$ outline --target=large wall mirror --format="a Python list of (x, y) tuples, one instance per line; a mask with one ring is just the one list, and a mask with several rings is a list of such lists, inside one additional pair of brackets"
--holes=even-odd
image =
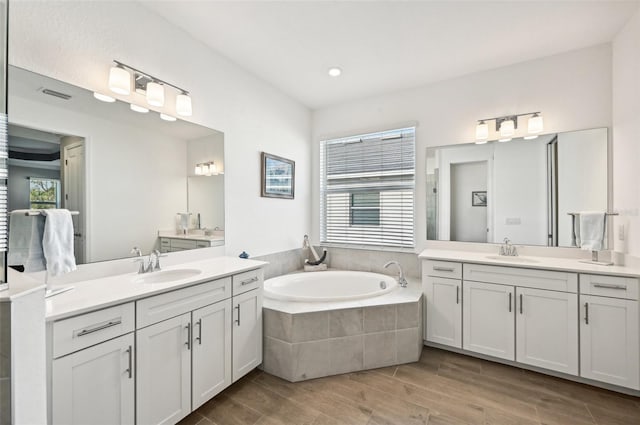
[(484, 144), (461, 144), (427, 149), (426, 169), (427, 175), (427, 240), (437, 240), (489, 243), (501, 243), (506, 236), (515, 244), (571, 247), (576, 242), (572, 240), (573, 223), (571, 213), (586, 211), (608, 211), (608, 136), (606, 127), (588, 130), (551, 134), (528, 140), (520, 138), (505, 143), (491, 142)]
[[(140, 113), (132, 111), (127, 103), (118, 101), (110, 103), (98, 101), (90, 91), (15, 67), (9, 67), (9, 210), (57, 207), (78, 211), (74, 218), (75, 246), (77, 263), (85, 263), (127, 257), (134, 245), (146, 253), (161, 247), (159, 236), (179, 236), (180, 213), (190, 213), (187, 233), (190, 238), (216, 241), (211, 246), (224, 244), (224, 136), (221, 132), (180, 120), (171, 122), (162, 120), (157, 112)], [(209, 172), (202, 172), (206, 163)]]

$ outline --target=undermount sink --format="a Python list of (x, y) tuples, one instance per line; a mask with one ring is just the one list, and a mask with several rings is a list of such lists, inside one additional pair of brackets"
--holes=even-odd
[(165, 283), (194, 277), (200, 274), (202, 270), (194, 269), (174, 269), (172, 270), (168, 270), (148, 273), (137, 276), (133, 281), (135, 283), (150, 284), (161, 283)]
[(538, 263), (538, 261), (530, 258), (518, 256), (513, 256), (495, 255), (486, 256), (487, 259), (502, 261), (511, 262), (519, 262), (530, 263)]

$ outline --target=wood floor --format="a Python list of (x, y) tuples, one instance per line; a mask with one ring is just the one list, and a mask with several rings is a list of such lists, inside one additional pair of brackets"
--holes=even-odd
[(432, 348), (425, 347), (419, 362), (400, 366), (347, 374), (296, 383), (291, 383), (256, 370), (214, 398), (182, 421), (179, 425), (222, 425), (245, 424), (270, 425), (308, 424), (315, 425), (344, 424), (367, 424), (371, 425), (406, 424), (451, 425), (457, 424), (516, 425), (583, 425), (587, 424), (616, 425), (623, 424), (640, 425), (640, 398), (628, 396), (516, 368)]

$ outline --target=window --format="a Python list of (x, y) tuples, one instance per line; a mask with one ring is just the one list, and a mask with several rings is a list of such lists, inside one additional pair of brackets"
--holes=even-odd
[(39, 178), (31, 177), (29, 186), (30, 192), (29, 196), (31, 209), (45, 209), (58, 208), (60, 203), (59, 194), (59, 187), (60, 183), (58, 179)]
[(404, 128), (396, 130), (322, 141), (320, 149), (320, 192), (321, 196), (320, 209), (320, 234), (322, 243), (350, 244), (401, 247), (414, 247), (415, 143), (415, 128)]

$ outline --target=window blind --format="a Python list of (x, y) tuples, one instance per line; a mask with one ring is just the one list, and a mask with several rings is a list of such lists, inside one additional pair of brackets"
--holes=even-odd
[(320, 150), (320, 220), (320, 237), (322, 243), (369, 245), (400, 247), (414, 247), (415, 147), (415, 128), (411, 127), (382, 132), (321, 141)]
[(8, 194), (7, 190), (8, 168), (7, 160), (8, 158), (8, 134), (7, 115), (0, 112), (0, 252), (7, 251), (8, 222), (7, 209), (7, 204)]

